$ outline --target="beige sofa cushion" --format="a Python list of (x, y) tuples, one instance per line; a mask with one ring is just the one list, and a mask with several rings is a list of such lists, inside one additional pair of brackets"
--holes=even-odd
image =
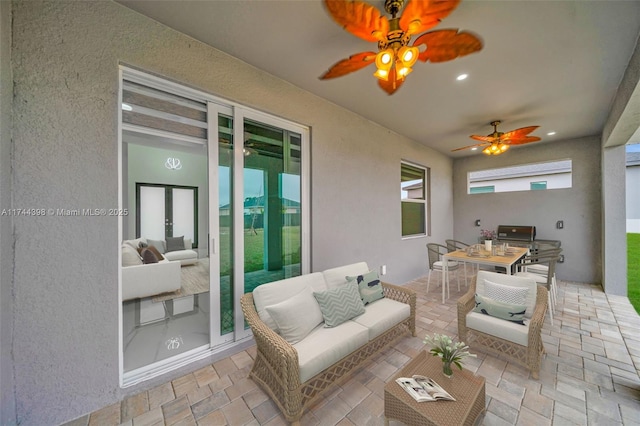
[(366, 262), (361, 262), (352, 264), (330, 269), (323, 271), (324, 279), (328, 288), (330, 288), (347, 283), (346, 276), (358, 276), (367, 273), (369, 269)]
[(298, 353), (298, 357), (300, 368), (300, 382), (303, 383), (317, 374), (329, 367), (368, 342), (368, 332), (367, 328), (353, 321), (348, 321), (332, 328), (326, 328), (321, 325), (317, 327), (301, 341), (293, 346)]
[(310, 286), (313, 291), (321, 291), (326, 289), (325, 282), (322, 273), (317, 272), (303, 275), (278, 281), (261, 285), (254, 289), (253, 294), (255, 307), (261, 320), (274, 331), (279, 332), (277, 325), (266, 310), (266, 307), (280, 303), (301, 292), (305, 287)]
[(382, 298), (365, 306), (366, 312), (352, 320), (368, 329), (368, 339), (371, 340), (377, 337), (397, 324), (410, 317), (410, 305), (386, 298)]
[(466, 317), (466, 323), (467, 327), (490, 335), (504, 339), (523, 346), (528, 346), (528, 338), (529, 324), (528, 319), (524, 321), (525, 325), (514, 323), (490, 316), (475, 312), (469, 312)]
[(288, 299), (274, 305), (270, 305), (265, 308), (267, 312), (277, 325), (280, 335), (291, 344), (295, 344), (307, 336), (315, 327), (323, 322), (323, 315), (319, 306), (315, 298), (311, 287), (307, 286), (298, 294)]

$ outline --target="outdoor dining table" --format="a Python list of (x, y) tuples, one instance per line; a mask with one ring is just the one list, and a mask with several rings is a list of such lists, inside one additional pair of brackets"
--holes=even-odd
[(446, 297), (450, 297), (449, 287), (448, 261), (453, 261), (469, 263), (480, 265), (498, 267), (502, 267), (506, 269), (506, 274), (510, 275), (512, 272), (512, 266), (519, 260), (528, 253), (528, 248), (518, 247), (511, 247), (502, 254), (498, 255), (491, 252), (482, 250), (472, 255), (468, 254), (466, 250), (463, 249), (450, 252), (443, 255), (443, 270), (445, 283), (442, 287), (442, 303), (445, 303), (445, 286), (446, 288)]

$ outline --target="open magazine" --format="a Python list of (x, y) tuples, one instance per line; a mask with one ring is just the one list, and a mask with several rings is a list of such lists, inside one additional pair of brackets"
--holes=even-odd
[(455, 401), (455, 399), (431, 378), (419, 375), (414, 375), (410, 378), (403, 377), (396, 379), (396, 382), (410, 395), (418, 402), (442, 400), (448, 400)]

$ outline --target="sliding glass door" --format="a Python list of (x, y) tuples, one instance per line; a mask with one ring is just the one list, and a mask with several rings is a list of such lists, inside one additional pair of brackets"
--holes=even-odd
[[(121, 220), (120, 311), (122, 336), (121, 365), (123, 386), (153, 377), (231, 346), (251, 336), (240, 309), (240, 297), (261, 284), (309, 272), (308, 130), (302, 126), (217, 99), (210, 95), (128, 69), (123, 69), (121, 121), (122, 154), (121, 207), (129, 209), (130, 216)], [(154, 248), (162, 257), (156, 264), (143, 263), (150, 255), (144, 251)]]

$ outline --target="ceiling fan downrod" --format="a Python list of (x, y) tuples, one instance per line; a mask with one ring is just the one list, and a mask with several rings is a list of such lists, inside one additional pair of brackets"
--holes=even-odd
[(402, 8), (404, 3), (404, 0), (385, 0), (385, 2), (384, 7), (386, 12), (392, 15), (392, 18), (396, 18), (396, 16)]

